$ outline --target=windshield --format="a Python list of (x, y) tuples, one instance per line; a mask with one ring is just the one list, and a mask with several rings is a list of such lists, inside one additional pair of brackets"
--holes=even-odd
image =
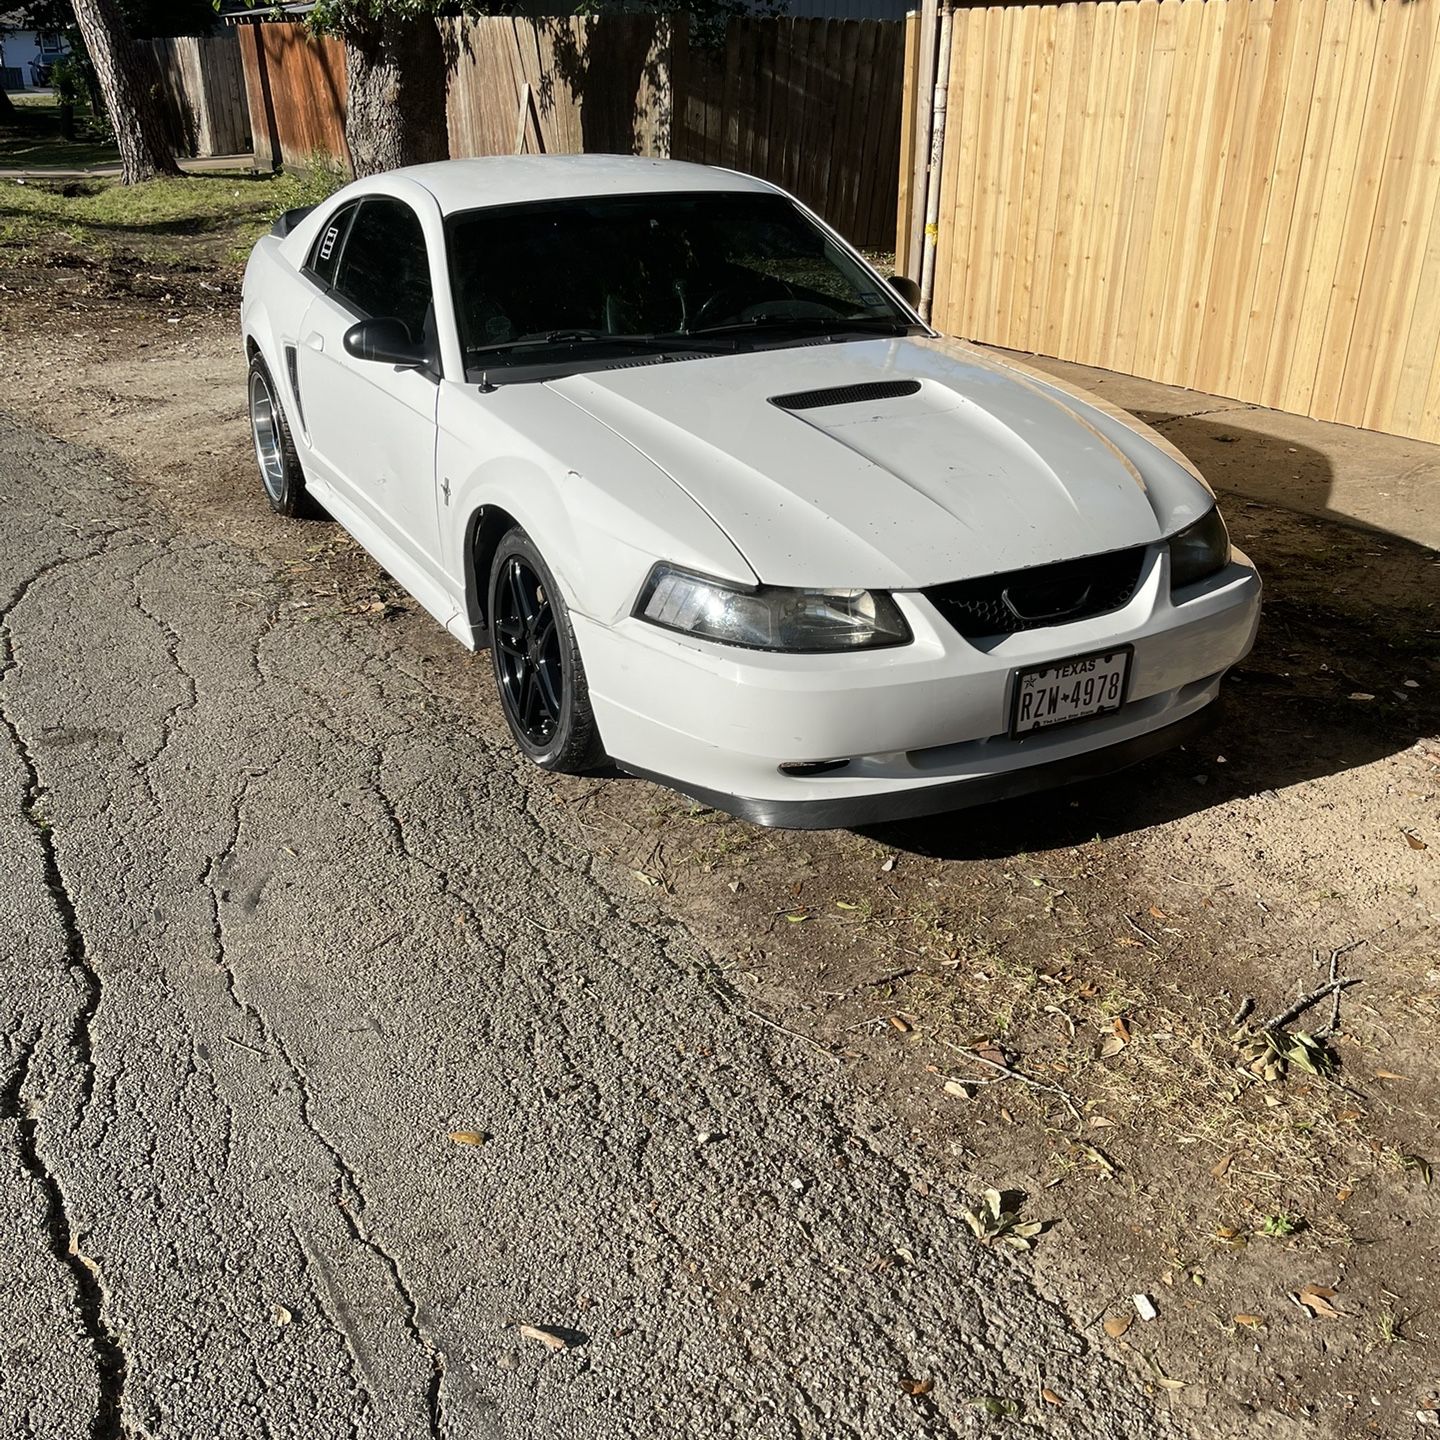
[(883, 284), (784, 196), (735, 192), (606, 196), (496, 207), (460, 213), (448, 221), (449, 255), (459, 329), (468, 371), (562, 362), (572, 369), (637, 353), (727, 353), (744, 345), (788, 343), (821, 335), (903, 334), (920, 329)]

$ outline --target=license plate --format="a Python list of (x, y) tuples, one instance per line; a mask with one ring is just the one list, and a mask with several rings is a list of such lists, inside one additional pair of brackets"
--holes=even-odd
[(1126, 698), (1133, 650), (1129, 645), (1016, 671), (1011, 726), (1012, 737), (1120, 710)]

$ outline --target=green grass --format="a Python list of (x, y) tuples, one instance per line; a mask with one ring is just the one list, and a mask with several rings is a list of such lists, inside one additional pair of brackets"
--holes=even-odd
[(22, 125), (0, 127), (0, 169), (54, 169), (71, 170), (118, 163), (118, 151), (111, 140), (99, 137), (93, 132), (87, 106), (82, 103), (75, 110), (75, 139), (67, 140), (62, 136), (59, 106), (51, 95), (12, 95), (12, 99), (25, 118)]
[(97, 258), (123, 253), (156, 264), (234, 264), (283, 209), (314, 202), (325, 181), (288, 175), (274, 177), (222, 172), (190, 175), (127, 186), (108, 180), (21, 183), (0, 180), (0, 253), (15, 259), (61, 253)]

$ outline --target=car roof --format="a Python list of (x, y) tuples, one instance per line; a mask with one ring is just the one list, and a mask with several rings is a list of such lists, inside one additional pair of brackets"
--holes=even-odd
[(636, 156), (591, 154), (546, 156), (512, 155), (458, 159), (408, 167), (389, 174), (416, 182), (430, 192), (446, 215), (470, 209), (523, 202), (614, 194), (711, 191), (774, 193), (774, 187), (759, 179), (737, 172), (692, 163)]

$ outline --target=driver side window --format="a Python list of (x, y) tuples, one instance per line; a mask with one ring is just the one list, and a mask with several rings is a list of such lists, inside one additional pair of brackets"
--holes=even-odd
[(403, 322), (416, 344), (425, 338), (432, 301), (430, 270), (422, 227), (414, 211), (404, 202), (387, 197), (370, 197), (362, 201), (345, 242), (342, 257), (333, 283), (335, 291), (366, 317), (395, 318)]

